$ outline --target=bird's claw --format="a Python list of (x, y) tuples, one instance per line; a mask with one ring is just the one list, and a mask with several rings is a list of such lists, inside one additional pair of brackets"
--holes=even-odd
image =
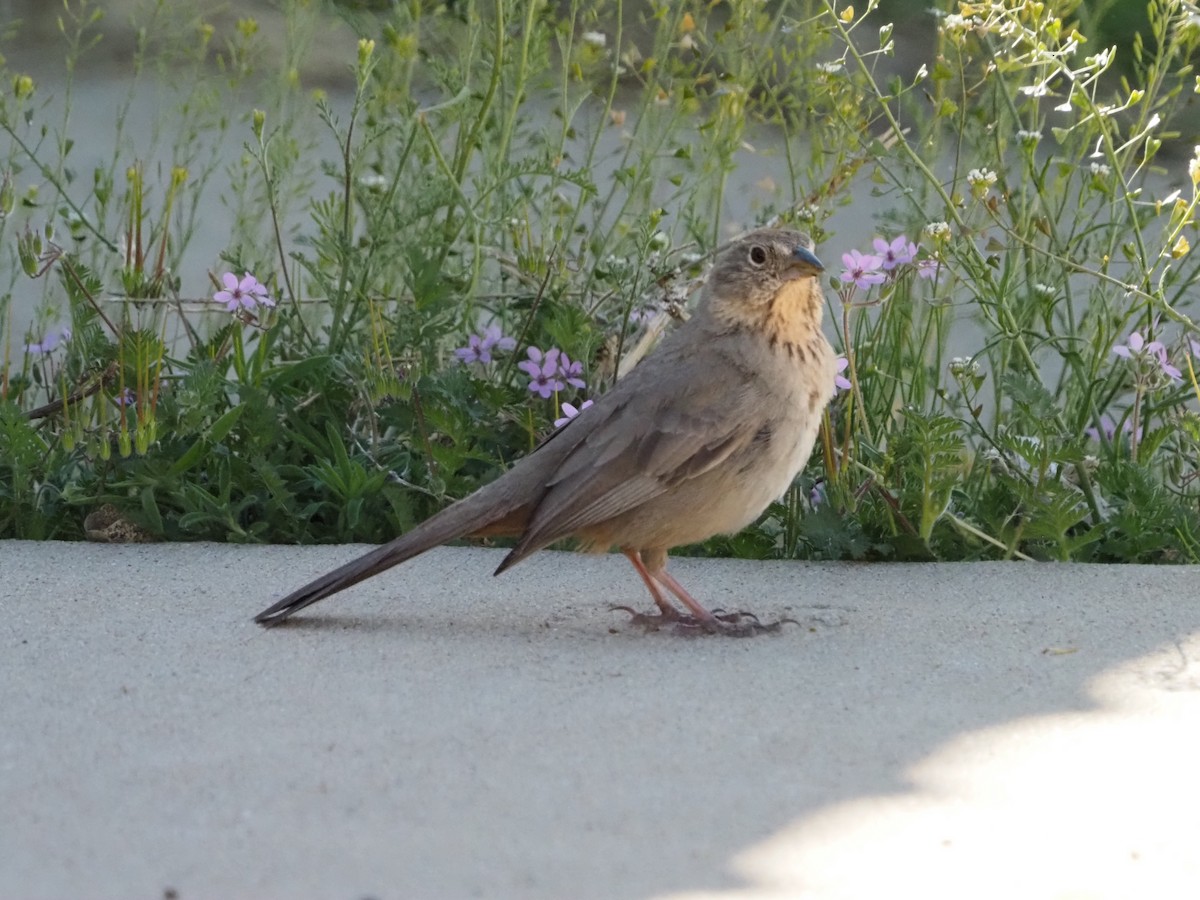
[(763, 623), (755, 614), (745, 611), (726, 612), (722, 609), (712, 610), (715, 621), (706, 623), (698, 623), (706, 632), (735, 637), (751, 637), (759, 634), (778, 633), (785, 623), (800, 625), (796, 620), (789, 618), (782, 618), (773, 622)]
[(683, 635), (716, 634), (734, 637), (748, 637), (768, 633), (778, 633), (784, 623), (799, 624), (795, 619), (787, 618), (764, 624), (755, 614), (743, 611), (727, 612), (722, 609), (714, 609), (710, 620), (705, 620), (689, 614), (661, 610), (657, 613), (641, 613), (628, 606), (619, 605), (610, 607), (614, 611), (622, 611), (629, 614), (631, 624), (638, 625), (649, 631), (656, 631), (666, 625), (671, 625), (676, 632)]

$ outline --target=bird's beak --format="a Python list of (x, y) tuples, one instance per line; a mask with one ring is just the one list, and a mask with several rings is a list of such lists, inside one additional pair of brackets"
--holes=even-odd
[(794, 266), (809, 274), (815, 274), (823, 271), (825, 267), (817, 257), (809, 250), (803, 246), (796, 246), (792, 253), (791, 261)]

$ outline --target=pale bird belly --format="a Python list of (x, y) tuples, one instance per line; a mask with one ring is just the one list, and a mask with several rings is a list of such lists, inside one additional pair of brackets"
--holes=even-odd
[(786, 435), (778, 435), (769, 451), (754, 460), (735, 456), (724, 464), (620, 516), (594, 526), (581, 536), (594, 549), (601, 550), (616, 546), (666, 549), (702, 541), (715, 535), (736, 533), (756, 520), (771, 502), (782, 496), (809, 457), (819, 426), (819, 418), (810, 417), (789, 442)]
[(816, 394), (805, 393), (793, 401), (793, 414), (781, 423), (768, 448), (750, 463), (743, 460), (732, 460), (712, 475), (712, 483), (697, 484), (695, 493), (690, 495), (694, 510), (707, 509), (708, 517), (693, 514), (690, 518), (694, 524), (687, 538), (677, 543), (693, 543), (717, 534), (732, 534), (748, 526), (773, 502), (783, 496), (809, 459), (820, 428), (822, 413), (834, 391), (835, 365), (832, 350), (825, 343), (819, 360), (809, 361), (819, 375), (810, 382)]
[(714, 469), (688, 481), (626, 513), (596, 525), (579, 534), (585, 544), (598, 551), (615, 546), (667, 549), (704, 540), (715, 535), (736, 533), (754, 521), (774, 501), (783, 495), (810, 457), (820, 425), (822, 412), (834, 392), (835, 363), (832, 348), (822, 339), (816, 359), (809, 357), (805, 364), (807, 378), (800, 378), (786, 403), (790, 413), (774, 424), (777, 428), (766, 446), (751, 446)]

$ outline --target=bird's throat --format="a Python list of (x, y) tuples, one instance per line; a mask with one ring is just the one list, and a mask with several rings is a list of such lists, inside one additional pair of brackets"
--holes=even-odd
[(814, 335), (820, 332), (823, 310), (823, 295), (815, 278), (806, 277), (787, 281), (759, 313), (761, 318), (756, 324), (762, 331), (771, 346), (806, 346)]

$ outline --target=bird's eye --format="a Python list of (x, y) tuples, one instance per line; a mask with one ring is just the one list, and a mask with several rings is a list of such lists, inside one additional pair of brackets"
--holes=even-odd
[(749, 251), (749, 259), (752, 264), (760, 267), (766, 263), (767, 257), (765, 249), (761, 246), (756, 244), (751, 247)]

